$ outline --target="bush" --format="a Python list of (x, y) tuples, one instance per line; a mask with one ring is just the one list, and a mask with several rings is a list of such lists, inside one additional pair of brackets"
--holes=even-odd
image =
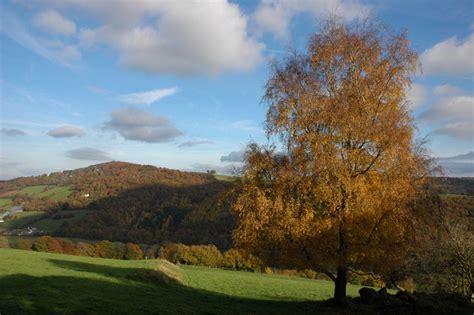
[(195, 245), (189, 246), (181, 244), (168, 243), (164, 245), (160, 248), (159, 255), (160, 258), (165, 259), (171, 262), (176, 263), (191, 265), (196, 265), (214, 267), (218, 267), (222, 266), (222, 255), (220, 251), (213, 245)]
[(62, 249), (62, 253), (72, 255), (78, 255), (78, 250), (75, 245), (71, 242), (67, 240), (63, 239), (59, 239), (58, 241), (60, 244)]
[(107, 258), (114, 258), (115, 256), (115, 247), (113, 243), (107, 240), (104, 240), (95, 245), (95, 253), (96, 251), (98, 257)]
[(220, 267), (222, 263), (222, 255), (215, 245), (194, 245), (189, 247), (190, 254), (197, 260), (197, 265), (213, 267)]
[(361, 271), (356, 271), (358, 272), (350, 272), (349, 277), (349, 283), (357, 285), (367, 286), (374, 287), (383, 287), (385, 286), (385, 282), (379, 277), (375, 275), (365, 273)]
[(62, 247), (60, 242), (56, 239), (52, 237), (48, 236), (43, 236), (39, 238), (33, 243), (32, 248), (35, 251), (43, 252), (58, 253), (62, 253)]
[(143, 252), (138, 244), (127, 243), (125, 248), (125, 252), (124, 259), (131, 260), (137, 260), (143, 258)]
[(76, 246), (77, 248), (78, 254), (82, 256), (95, 257), (97, 257), (96, 248), (94, 245), (88, 243), (82, 242), (78, 242)]
[(114, 249), (114, 253), (112, 258), (117, 259), (125, 259), (126, 251), (126, 245), (120, 242), (114, 242), (113, 245)]
[(148, 247), (148, 246), (142, 249), (142, 250), (147, 258), (150, 259), (154, 259), (159, 257), (159, 253), (160, 247), (157, 245), (153, 245)]
[(20, 239), (17, 241), (16, 248), (24, 250), (32, 250), (33, 245), (33, 241), (28, 239)]
[(238, 249), (230, 249), (224, 253), (223, 258), (223, 267), (236, 270), (240, 270), (255, 271), (259, 269), (262, 263), (259, 259), (248, 252)]

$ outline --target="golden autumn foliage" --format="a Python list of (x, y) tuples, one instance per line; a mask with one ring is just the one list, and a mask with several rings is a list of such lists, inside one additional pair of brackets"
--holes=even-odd
[(414, 125), (407, 106), (405, 92), (411, 83), (410, 77), (416, 70), (418, 61), (416, 53), (410, 49), (406, 33), (395, 34), (383, 28), (365, 24), (348, 26), (333, 20), (328, 22), (311, 39), (307, 55), (294, 55), (281, 64), (275, 64), (273, 73), (267, 83), (264, 99), (269, 105), (266, 122), (267, 138), (275, 143), (266, 146), (250, 145), (247, 150), (240, 195), (234, 207), (239, 219), (234, 238), (237, 245), (250, 250), (271, 264), (323, 271), (336, 282), (335, 296), (337, 301), (344, 299), (348, 270), (355, 269), (385, 272), (400, 263), (410, 246), (410, 240), (417, 218), (411, 207), (428, 173), (429, 161), (425, 159), (423, 150), (416, 146), (413, 135)]

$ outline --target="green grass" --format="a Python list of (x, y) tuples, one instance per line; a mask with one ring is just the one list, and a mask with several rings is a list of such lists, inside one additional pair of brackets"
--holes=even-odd
[(9, 210), (9, 209), (12, 205), (12, 203), (11, 199), (7, 198), (0, 198), (0, 209)]
[[(301, 301), (324, 300), (331, 298), (335, 287), (331, 281), (317, 280), (279, 275), (268, 275), (264, 274), (239, 271), (231, 271), (220, 269), (204, 267), (188, 266), (182, 266), (184, 273), (184, 279), (187, 284), (192, 287), (222, 293), (222, 294), (251, 299), (257, 297), (262, 300), (289, 301)], [(349, 284), (347, 288), (348, 295), (353, 296), (358, 296), (359, 286)]]
[(92, 211), (90, 210), (64, 210), (59, 214), (68, 216), (73, 214), (73, 217), (69, 217), (58, 219), (54, 219), (48, 216), (45, 212), (39, 211), (26, 211), (17, 213), (10, 217), (6, 218), (4, 223), (0, 223), (0, 231), (5, 230), (20, 229), (28, 227), (36, 228), (40, 230), (46, 234), (52, 234), (57, 231), (60, 226), (65, 222), (73, 224), (81, 219), (86, 215)]
[[(129, 261), (92, 258), (7, 249), (0, 249), (0, 282), (1, 286), (0, 301), (0, 313), (5, 314), (30, 313), (63, 313), (154, 314), (205, 313), (209, 314), (250, 313), (286, 313), (290, 314), (299, 313), (305, 314), (325, 309), (318, 300), (324, 299), (330, 296), (333, 288), (330, 282), (261, 274), (188, 266), (176, 268), (176, 273), (181, 273), (182, 285), (167, 281), (155, 271), (157, 261)], [(352, 293), (358, 288), (351, 286), (348, 291)]]
[(233, 182), (234, 182), (239, 178), (235, 176), (220, 175), (216, 175), (218, 174), (214, 175), (215, 179), (217, 179), (218, 181)]
[(87, 214), (91, 212), (90, 210), (64, 210), (59, 214), (64, 215), (73, 215), (73, 218), (54, 219), (51, 217), (47, 217), (32, 224), (31, 227), (35, 227), (40, 230), (47, 234), (51, 234), (55, 232), (64, 222), (68, 222), (72, 224), (78, 221), (82, 218)]
[(25, 212), (20, 212), (16, 213), (12, 216), (10, 216), (6, 218), (4, 223), (0, 223), (0, 228), (9, 229), (14, 229), (25, 228), (34, 222), (35, 222), (45, 215), (45, 213), (41, 211), (23, 211)]
[(36, 198), (41, 198), (46, 197), (51, 199), (55, 201), (61, 201), (67, 198), (71, 193), (70, 187), (54, 186), (38, 185), (36, 186), (29, 186), (22, 189), (18, 192), (18, 195), (25, 195), (30, 196)]

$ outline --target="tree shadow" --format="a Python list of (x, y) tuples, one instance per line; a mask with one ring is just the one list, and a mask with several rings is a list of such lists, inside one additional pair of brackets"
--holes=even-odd
[[(75, 313), (86, 314), (96, 313), (123, 314), (175, 314), (180, 313), (189, 314), (284, 314), (311, 313), (320, 308), (320, 302), (295, 302), (262, 300), (234, 297), (216, 292), (212, 292), (189, 287), (165, 281), (159, 277), (153, 276), (153, 270), (138, 268), (124, 268), (54, 259), (48, 261), (57, 267), (70, 270), (95, 274), (88, 277), (66, 276), (52, 276), (38, 277), (22, 274), (9, 275), (0, 278), (0, 314), (19, 314), (23, 313), (48, 314)], [(331, 309), (327, 309), (327, 313), (334, 313)]]
[(221, 293), (190, 287), (165, 280), (162, 275), (157, 277), (154, 270), (145, 268), (128, 268), (57, 259), (47, 260), (55, 267), (86, 274), (74, 276), (36, 276), (21, 274), (8, 275), (0, 278), (0, 314), (146, 314), (309, 314), (313, 313), (324, 314), (443, 314), (447, 313), (472, 314), (473, 309), (459, 306), (438, 304), (416, 306), (408, 304), (371, 305), (353, 304), (345, 308), (337, 308), (326, 302), (320, 301), (279, 301), (247, 298), (231, 296)]

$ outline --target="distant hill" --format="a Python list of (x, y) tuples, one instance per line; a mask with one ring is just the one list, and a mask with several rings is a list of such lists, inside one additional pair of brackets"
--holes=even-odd
[[(0, 182), (0, 209), (6, 210), (13, 205), (21, 205), (26, 210), (39, 210), (45, 212), (48, 216), (36, 216), (46, 221), (32, 225), (51, 227), (45, 231), (57, 236), (76, 237), (90, 239), (108, 239), (114, 241), (131, 241), (137, 243), (159, 244), (168, 241), (189, 244), (214, 244), (223, 250), (231, 246), (231, 234), (236, 220), (230, 210), (235, 195), (234, 188), (240, 182), (238, 178), (222, 177), (204, 173), (188, 172), (122, 162), (110, 162), (79, 169), (53, 173), (47, 175), (19, 178), (9, 181)], [(439, 207), (443, 213), (452, 213), (457, 216), (466, 217), (472, 222), (474, 217), (474, 178), (433, 178), (433, 186), (440, 197), (438, 201), (432, 203), (432, 207)], [(76, 216), (71, 210), (81, 210)]]
[(229, 247), (234, 220), (229, 210), (229, 192), (234, 183), (228, 180), (219, 180), (212, 174), (180, 171), (146, 165), (142, 165), (120, 162), (110, 162), (79, 169), (53, 173), (46, 175), (20, 178), (0, 183), (0, 205), (22, 205), (27, 210), (39, 210), (47, 212), (53, 216), (62, 210), (81, 209), (93, 210), (79, 221), (72, 224), (65, 222), (54, 234), (64, 236), (70, 236), (94, 239), (104, 239), (151, 243), (160, 243), (164, 241), (171, 241), (187, 243), (213, 243), (222, 248)]

